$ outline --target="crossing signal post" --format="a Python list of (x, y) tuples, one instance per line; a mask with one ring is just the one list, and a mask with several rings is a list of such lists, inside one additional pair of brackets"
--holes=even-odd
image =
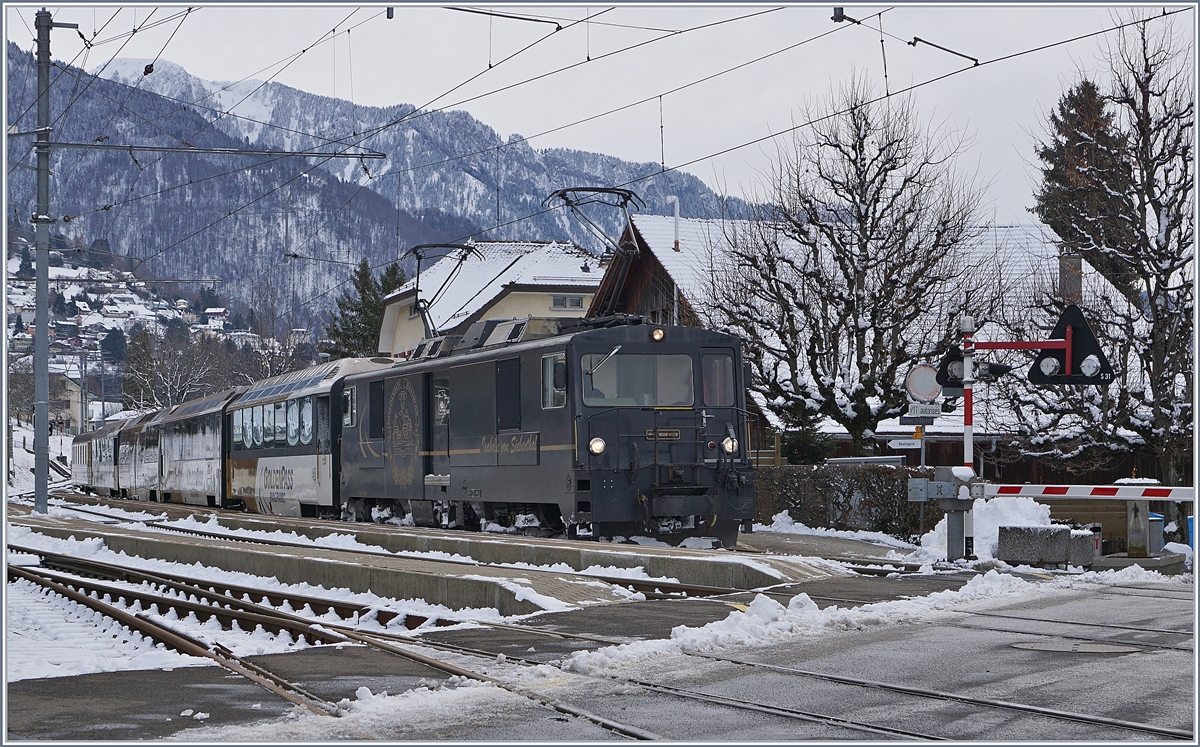
[[(951, 397), (962, 396), (964, 400), (963, 466), (973, 471), (973, 384), (976, 380), (991, 381), (1011, 371), (1011, 366), (981, 361), (977, 368), (974, 359), (975, 350), (1012, 350), (1023, 349), (1040, 351), (1028, 373), (1027, 380), (1034, 385), (1068, 385), (1072, 386), (1103, 385), (1113, 380), (1114, 372), (1079, 308), (1072, 303), (1066, 307), (1048, 340), (1024, 341), (974, 342), (974, 318), (965, 315), (960, 323), (963, 336), (962, 348), (954, 347), (943, 356), (937, 370), (937, 382), (945, 395)], [(973, 560), (973, 523), (969, 507), (963, 516), (964, 556)], [(970, 484), (972, 497), (982, 486), (973, 475), (965, 482)], [(958, 549), (948, 547), (948, 557), (952, 559)]]

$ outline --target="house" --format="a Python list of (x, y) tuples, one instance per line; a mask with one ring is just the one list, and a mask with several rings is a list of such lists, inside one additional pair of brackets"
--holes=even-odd
[[(421, 271), (420, 275), (385, 297), (378, 350), (381, 355), (404, 356), (429, 335), (462, 333), (475, 321), (492, 318), (523, 318), (533, 316), (583, 317), (590, 305), (603, 273), (596, 256), (571, 243), (522, 241), (478, 241), (468, 243), (476, 252), (455, 251)], [(418, 291), (421, 301), (428, 304), (428, 319), (435, 329), (427, 329), (416, 303)]]
[(227, 312), (226, 308), (220, 307), (211, 307), (205, 309), (203, 313), (207, 319), (207, 325), (209, 329), (218, 330), (223, 330)]

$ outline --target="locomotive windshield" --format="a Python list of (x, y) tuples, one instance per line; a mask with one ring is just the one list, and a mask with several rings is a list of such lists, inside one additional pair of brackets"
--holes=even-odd
[(694, 403), (693, 364), (690, 356), (684, 354), (652, 355), (591, 353), (582, 355), (581, 369), (584, 373), (583, 390), (584, 405), (597, 407), (632, 406), (691, 407)]

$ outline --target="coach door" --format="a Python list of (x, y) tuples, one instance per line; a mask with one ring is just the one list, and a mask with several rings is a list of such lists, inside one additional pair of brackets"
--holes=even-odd
[[(730, 456), (720, 446), (728, 436), (740, 439), (739, 414), (737, 408), (739, 403), (735, 365), (736, 357), (733, 350), (721, 348), (702, 348), (700, 359), (701, 382), (696, 409), (703, 410), (705, 452), (706, 460), (721, 456), (727, 461)], [(739, 457), (748, 444), (739, 444)], [(717, 444), (717, 449), (708, 449), (707, 444)]]
[(451, 408), (450, 381), (446, 373), (427, 373), (425, 377), (425, 389), (427, 393), (424, 410), (425, 438), (426, 447), (422, 453), (424, 492), (426, 497), (433, 500), (448, 498), (450, 483), (449, 423)]

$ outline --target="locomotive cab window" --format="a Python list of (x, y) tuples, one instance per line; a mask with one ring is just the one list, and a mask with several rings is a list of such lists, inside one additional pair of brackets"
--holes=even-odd
[(625, 406), (686, 407), (694, 404), (694, 388), (691, 356), (684, 354), (648, 355), (634, 354), (628, 355), (610, 352), (584, 354), (581, 359), (584, 405), (599, 407)]
[(725, 407), (734, 406), (736, 402), (733, 359), (730, 355), (715, 354), (703, 355), (702, 364), (703, 397), (705, 406)]
[(343, 427), (355, 427), (357, 423), (357, 408), (356, 394), (357, 388), (353, 385), (349, 385), (343, 390), (342, 397), (342, 423)]
[(566, 402), (566, 361), (565, 352), (547, 355), (542, 357), (541, 375), (542, 393), (542, 409), (552, 409), (564, 407)]

